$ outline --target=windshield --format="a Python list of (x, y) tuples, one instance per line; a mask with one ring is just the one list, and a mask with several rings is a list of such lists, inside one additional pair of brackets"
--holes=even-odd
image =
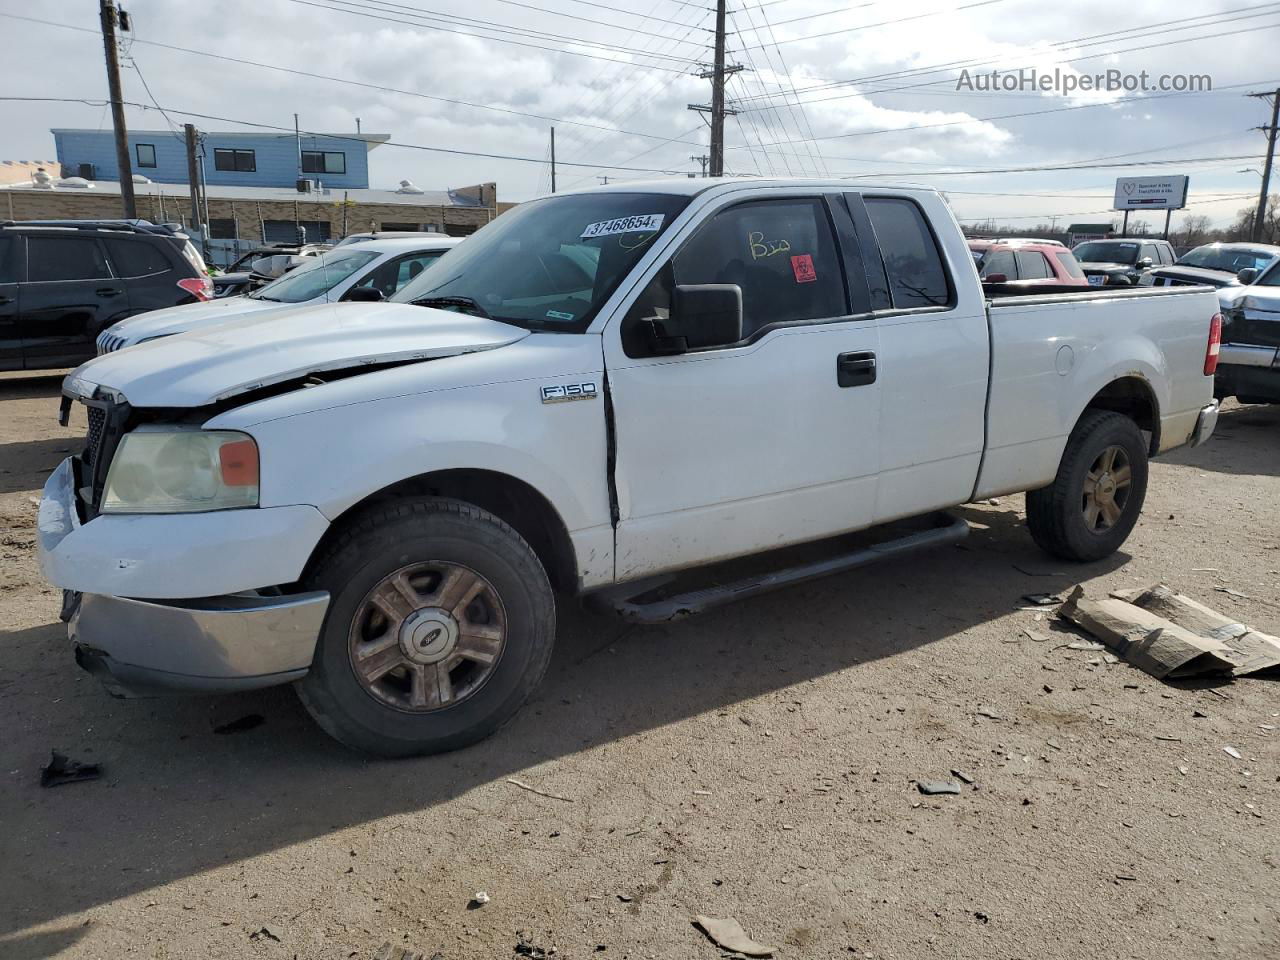
[(334, 251), (308, 261), (250, 295), (250, 298), (289, 303), (301, 303), (321, 296), (359, 269), (378, 257), (378, 253), (359, 251)]
[(1195, 248), (1177, 261), (1176, 264), (1232, 273), (1236, 273), (1245, 268), (1261, 269), (1267, 266), (1275, 256), (1274, 252), (1265, 249), (1237, 248), (1227, 248), (1214, 244), (1210, 244)]
[(552, 197), (522, 204), (492, 222), (430, 267), (390, 299), (399, 302), (416, 302), (427, 298), (450, 297), (473, 301), (479, 310), (496, 320), (532, 329), (581, 332), (650, 245), (690, 201), (688, 197), (663, 194), (606, 192)]
[(1126, 264), (1132, 264), (1136, 263), (1139, 244), (1131, 242), (1117, 242), (1096, 241), (1083, 243), (1075, 247), (1072, 252), (1077, 260), (1081, 262), (1106, 262)]

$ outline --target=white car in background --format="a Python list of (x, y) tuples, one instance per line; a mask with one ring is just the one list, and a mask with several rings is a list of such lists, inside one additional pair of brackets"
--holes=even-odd
[(99, 355), (148, 341), (259, 313), (264, 319), (284, 309), (351, 299), (374, 300), (390, 297), (451, 248), (462, 242), (462, 238), (439, 236), (372, 240), (342, 246), (300, 265), (282, 277), (245, 296), (228, 297), (154, 311), (132, 317), (106, 328), (95, 341)]

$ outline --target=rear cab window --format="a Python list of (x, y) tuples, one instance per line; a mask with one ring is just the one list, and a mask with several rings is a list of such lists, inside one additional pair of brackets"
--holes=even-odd
[(934, 235), (919, 206), (908, 198), (867, 196), (863, 199), (884, 264), (893, 308), (898, 310), (947, 307), (953, 304), (953, 289)]

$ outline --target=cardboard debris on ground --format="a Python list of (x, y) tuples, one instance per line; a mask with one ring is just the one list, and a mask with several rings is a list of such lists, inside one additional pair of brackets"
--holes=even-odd
[(1086, 630), (1132, 664), (1158, 678), (1172, 679), (1207, 674), (1241, 676), (1280, 665), (1280, 640), (1244, 626), (1195, 601), (1159, 584), (1142, 590), (1121, 591), (1102, 599), (1092, 599), (1084, 595), (1083, 587), (1076, 586), (1058, 612), (1063, 617)]
[(1113, 595), (1159, 615), (1170, 621), (1203, 637), (1219, 640), (1227, 647), (1244, 657), (1245, 661), (1232, 672), (1237, 677), (1280, 666), (1280, 639), (1253, 629), (1163, 585), (1155, 585), (1141, 591), (1119, 591)]
[(731, 918), (719, 919), (696, 914), (693, 921), (711, 940), (723, 949), (750, 957), (771, 957), (776, 948), (761, 944), (751, 939), (736, 919)]

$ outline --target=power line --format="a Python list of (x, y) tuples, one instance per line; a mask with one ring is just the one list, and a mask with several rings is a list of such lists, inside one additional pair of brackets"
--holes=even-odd
[[(434, 95), (347, 78), (322, 74), (189, 48), (152, 40), (135, 39), (134, 42), (185, 54), (290, 74), (313, 80), (320, 80), (388, 93), (430, 100), (473, 109), (481, 109), (525, 118), (583, 127), (651, 139), (667, 139), (660, 135), (633, 131), (620, 131), (616, 128), (458, 99)], [(0, 12), (0, 16), (95, 35), (96, 31), (74, 25)]]
[[(1234, 17), (1230, 15), (1280, 6), (1280, 4), (1270, 3), (1184, 18), (1177, 27), (1169, 27), (1167, 20), (1131, 28), (1088, 35), (1052, 43), (1050, 47), (1058, 49), (1073, 49), (1077, 47), (1096, 45), (1085, 41), (1110, 42), (1100, 38), (1121, 39), (1133, 39), (1186, 29), (1200, 29), (1204, 27), (1274, 13), (1274, 9), (1244, 17)], [(1002, 61), (978, 58), (977, 57), (835, 81), (827, 81), (801, 89), (800, 93), (805, 94), (843, 86), (923, 76), (967, 67), (1000, 66)], [(1152, 45), (1089, 55), (1062, 61), (1068, 63), (1121, 53), (1144, 50), (1158, 45)], [(914, 89), (911, 85), (870, 93)], [(929, 86), (948, 81), (939, 80), (914, 86)], [(822, 100), (810, 100), (804, 102), (825, 102)]]
[[(355, 0), (332, 0), (328, 3), (322, 3), (317, 0), (287, 0), (292, 3), (352, 15), (357, 17), (412, 26), (418, 29), (442, 32), (496, 42), (593, 59), (612, 59), (560, 48), (547, 46), (455, 29), (418, 21), (437, 19), (425, 14), (414, 14), (413, 20), (387, 15), (385, 8), (363, 5)], [(536, 31), (500, 26), (480, 26), (458, 23), (460, 25), (502, 34), (544, 40), (557, 41), (581, 46), (594, 47), (607, 52), (636, 54), (635, 50), (611, 44)], [(643, 54), (643, 55), (692, 65), (695, 61), (688, 58), (671, 55)], [(653, 69), (671, 69), (652, 65)], [(346, 4), (341, 7), (329, 4)]]
[[(930, 171), (927, 176), (977, 175), (981, 174), (1103, 169), (1132, 166), (1132, 163), (1078, 163), (1072, 164), (957, 171)], [(383, 145), (436, 153), (545, 165), (545, 158), (489, 153), (385, 140)], [(175, 115), (292, 133), (292, 127), (165, 107), (165, 111)], [(559, 166), (655, 174), (679, 175), (681, 171), (670, 168), (635, 167), (624, 165), (596, 164), (557, 160)], [(1144, 162), (1148, 166), (1226, 161), (1257, 160), (1256, 154), (1169, 159)], [(0, 97), (0, 101), (49, 102), (70, 102), (96, 106), (102, 105), (105, 101), (88, 98), (17, 97), (5, 95)], [(901, 174), (873, 174), (835, 173), (833, 179), (876, 179), (887, 176), (899, 178)], [(367, 143), (364, 137), (337, 135), (303, 130), (303, 135)], [(144, 110), (156, 110), (154, 105), (133, 101), (122, 101), (124, 105)], [(652, 152), (665, 144), (659, 144), (646, 152)], [(666, 142), (678, 142), (675, 137)]]
[(944, 14), (950, 13), (1007, 2), (1009, 0), (974, 0), (968, 3), (944, 10), (935, 10), (868, 24), (861, 24), (822, 33), (789, 38), (785, 38), (777, 43), (786, 44), (824, 38), (841, 34), (934, 17)]
[[(393, 14), (403, 12), (418, 19), (475, 27), (481, 29), (513, 33), (517, 35), (537, 35), (542, 38), (575, 43), (595, 44), (595, 42), (534, 29), (430, 10), (390, 0), (364, 0), (359, 6), (364, 10), (369, 3), (376, 8), (392, 8), (388, 12)], [(649, 35), (666, 39), (666, 35), (624, 25), (550, 10), (513, 0), (497, 0), (516, 6), (552, 15), (569, 17), (579, 24), (588, 24)], [(357, 6), (356, 0), (328, 0), (329, 3), (338, 3), (348, 6)], [(601, 44), (610, 47), (614, 45)]]
[[(1138, 101), (1146, 102), (1185, 94), (1171, 92), (1169, 93), (1117, 98), (1113, 100), (1049, 108), (1048, 109), (982, 117), (973, 117), (962, 120), (944, 121), (927, 124), (918, 124), (899, 127), (858, 131), (815, 138), (817, 140), (835, 140), (889, 133), (896, 133), (1013, 119), (1077, 111)], [(769, 146), (800, 142), (802, 141), (783, 141)], [(743, 108), (745, 112), (759, 108)]]

